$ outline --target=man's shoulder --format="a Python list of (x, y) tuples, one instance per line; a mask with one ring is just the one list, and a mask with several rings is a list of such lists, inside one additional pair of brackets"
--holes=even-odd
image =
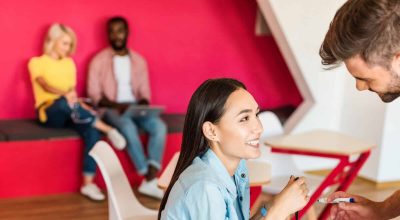
[(137, 62), (141, 62), (146, 63), (146, 59), (138, 52), (134, 50), (130, 49), (129, 50), (130, 56), (131, 56), (133, 60)]
[(104, 48), (98, 52), (93, 56), (92, 61), (92, 62), (96, 62), (107, 58), (110, 57), (112, 57), (112, 50), (109, 48)]

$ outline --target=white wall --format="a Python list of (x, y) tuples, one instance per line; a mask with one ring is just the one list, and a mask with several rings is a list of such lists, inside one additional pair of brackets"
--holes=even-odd
[[(355, 81), (348, 73), (344, 66), (328, 71), (323, 69), (319, 55), (319, 48), (331, 21), (337, 9), (343, 4), (346, 0), (304, 0), (300, 1), (294, 0), (257, 0), (261, 10), (290, 70), (297, 85), (305, 101), (302, 105), (288, 121), (284, 128), (287, 133), (297, 133), (318, 128), (328, 129), (345, 133), (376, 144), (380, 147), (375, 149), (360, 174), (375, 181), (387, 181), (400, 180), (400, 174), (397, 170), (400, 166), (400, 160), (395, 156), (400, 156), (400, 138), (395, 135), (400, 133), (400, 100), (388, 105), (381, 102), (377, 95), (369, 92), (358, 92), (355, 88)], [(306, 158), (296, 158), (296, 162), (303, 170), (318, 169), (333, 167), (335, 163), (330, 160), (315, 160), (311, 163)]]
[[(386, 105), (386, 111), (383, 131), (383, 135), (381, 143), (381, 151), (379, 167), (379, 171), (377, 180), (381, 182), (390, 181), (396, 181), (400, 180), (400, 158), (399, 160), (400, 152), (400, 97), (397, 100), (391, 103)], [(366, 171), (364, 169), (363, 175)]]
[(355, 79), (351, 77), (351, 75), (346, 73), (343, 83), (345, 85), (342, 92), (343, 104), (341, 111), (342, 112), (340, 124), (340, 131), (365, 140), (377, 144), (378, 148), (374, 149), (370, 157), (361, 171), (362, 176), (372, 180), (378, 180), (379, 164), (382, 147), (380, 141), (382, 138), (383, 123), (385, 116), (385, 104), (380, 101), (379, 97), (375, 94), (367, 91), (361, 92), (357, 91), (355, 87)]

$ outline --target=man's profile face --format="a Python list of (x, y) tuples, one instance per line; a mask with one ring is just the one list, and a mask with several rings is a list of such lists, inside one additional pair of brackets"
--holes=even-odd
[(108, 36), (109, 42), (111, 46), (114, 50), (118, 51), (122, 50), (126, 48), (126, 45), (128, 33), (127, 29), (124, 24), (123, 22), (112, 22), (114, 23), (110, 23), (108, 27)]
[(387, 103), (392, 101), (400, 96), (400, 72), (399, 67), (393, 67), (389, 69), (379, 65), (369, 65), (358, 55), (357, 55), (345, 61), (345, 65), (350, 73), (356, 80), (356, 88), (360, 91), (369, 90), (378, 94), (382, 101)]

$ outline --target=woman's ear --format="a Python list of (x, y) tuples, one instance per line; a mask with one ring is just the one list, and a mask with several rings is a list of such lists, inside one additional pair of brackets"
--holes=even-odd
[(203, 123), (202, 130), (205, 137), (210, 141), (218, 141), (217, 138), (215, 130), (215, 125), (212, 123), (208, 121), (207, 121)]

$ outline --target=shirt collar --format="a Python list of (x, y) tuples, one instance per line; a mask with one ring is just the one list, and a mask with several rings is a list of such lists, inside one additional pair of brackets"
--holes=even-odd
[(235, 172), (234, 177), (238, 186), (236, 186), (233, 179), (229, 174), (226, 168), (223, 164), (222, 162), (217, 156), (211, 149), (208, 149), (204, 155), (200, 157), (202, 161), (210, 166), (215, 173), (218, 179), (224, 186), (229, 192), (234, 200), (237, 196), (237, 191), (239, 188), (240, 192), (242, 188), (245, 187), (248, 179), (247, 171), (246, 162), (245, 160), (241, 160)]
[[(108, 49), (109, 53), (112, 57), (118, 54), (116, 52), (110, 45), (108, 48), (107, 46), (107, 51)], [(128, 48), (128, 54), (127, 55), (131, 56), (132, 52), (132, 50)]]

